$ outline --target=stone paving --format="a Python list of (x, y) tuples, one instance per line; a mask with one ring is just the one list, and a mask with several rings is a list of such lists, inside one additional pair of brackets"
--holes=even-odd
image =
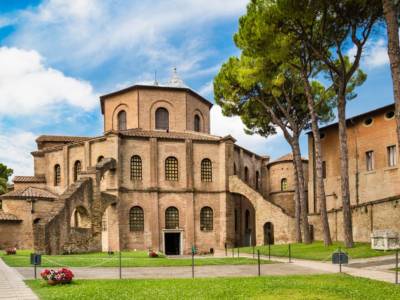
[(31, 289), (27, 287), (23, 281), (23, 277), (14, 269), (9, 267), (4, 263), (2, 259), (0, 259), (0, 300), (38, 300), (38, 297), (33, 293)]
[[(146, 267), (122, 268), (122, 278), (140, 278), (144, 279), (155, 278), (191, 278), (192, 274), (192, 270), (190, 266), (183, 267)], [(206, 277), (249, 277), (258, 275), (258, 269), (257, 265), (212, 265), (207, 266), (195, 266), (195, 278)], [(327, 272), (306, 267), (307, 266), (299, 266), (291, 264), (275, 263), (271, 264), (261, 264), (261, 275), (295, 275), (318, 274), (328, 273)], [(71, 268), (75, 275), (75, 278), (82, 279), (114, 279), (119, 278), (119, 269), (114, 267), (100, 268), (95, 268), (75, 267)], [(32, 279), (34, 275), (32, 268), (19, 267), (15, 269), (26, 279)]]
[[(358, 277), (362, 277), (375, 280), (388, 282), (391, 283), (395, 283), (395, 272), (389, 269), (394, 267), (393, 257), (389, 256), (388, 257), (384, 257), (364, 259), (357, 259), (354, 264), (344, 265), (342, 267), (342, 272), (349, 275)], [(330, 262), (313, 261), (309, 260), (297, 259), (292, 259), (290, 265), (295, 266), (303, 267), (319, 271), (330, 273), (339, 273), (339, 265), (334, 265)], [(275, 257), (270, 258), (274, 261), (287, 262), (289, 258)], [(373, 268), (367, 267), (374, 264), (378, 266), (380, 265), (386, 269), (375, 267)], [(251, 257), (253, 256), (244, 254), (243, 257)], [(263, 259), (267, 259), (267, 256), (259, 256)]]

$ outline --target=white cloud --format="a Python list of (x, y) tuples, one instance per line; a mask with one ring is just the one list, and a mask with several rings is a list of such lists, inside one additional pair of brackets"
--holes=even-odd
[(32, 50), (30, 51), (14, 48), (0, 47), (0, 115), (16, 116), (21, 115), (33, 115), (52, 110), (56, 105), (65, 104), (78, 108), (89, 110), (98, 104), (98, 98), (93, 92), (92, 86), (87, 82), (66, 76), (60, 71), (45, 66), (41, 57), (38, 52)]
[[(207, 28), (212, 28), (212, 22), (220, 22), (223, 18), (237, 17), (244, 13), (248, 0), (188, 0), (152, 1), (108, 0), (47, 0), (38, 7), (19, 13), (16, 30), (7, 42), (20, 47), (36, 49), (53, 63), (65, 63), (65, 57), (69, 57), (68, 64), (81, 68), (83, 63), (89, 68), (110, 60), (114, 57), (121, 57), (144, 56), (159, 67), (160, 60), (178, 66), (182, 73), (191, 70), (207, 55), (208, 42), (202, 38)], [(177, 44), (185, 40), (182, 47)]]
[(7, 135), (0, 134), (0, 162), (3, 163), (14, 170), (13, 175), (33, 175), (33, 158), (29, 153), (35, 149), (35, 136), (33, 133), (26, 131), (17, 131), (15, 132), (7, 132)]
[(213, 81), (211, 81), (200, 87), (199, 92), (199, 94), (206, 98), (208, 97), (212, 97), (213, 91)]
[(276, 135), (266, 138), (255, 134), (253, 135), (249, 135), (244, 132), (244, 125), (241, 120), (238, 116), (231, 117), (227, 117), (222, 114), (222, 110), (220, 106), (214, 105), (211, 111), (210, 117), (211, 119), (211, 133), (215, 135), (222, 136), (231, 135), (237, 140), (237, 144), (258, 154), (264, 155), (268, 155), (272, 152), (275, 142), (281, 143), (282, 134), (279, 129)]
[[(361, 67), (365, 66), (366, 68), (371, 69), (378, 68), (389, 64), (389, 59), (387, 51), (387, 44), (385, 40), (381, 38), (377, 40), (372, 40), (368, 42), (363, 52), (361, 62)], [(356, 45), (349, 50), (347, 54), (353, 61), (356, 54)]]

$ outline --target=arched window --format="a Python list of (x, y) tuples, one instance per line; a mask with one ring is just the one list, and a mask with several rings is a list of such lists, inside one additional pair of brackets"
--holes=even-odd
[(175, 229), (179, 228), (179, 212), (177, 208), (175, 207), (168, 207), (165, 212), (165, 228), (168, 229)]
[(212, 163), (210, 159), (206, 158), (201, 161), (201, 181), (206, 182), (212, 182)]
[(246, 210), (245, 213), (245, 229), (248, 230), (250, 229), (250, 214), (249, 210)]
[(123, 110), (122, 110), (118, 113), (117, 117), (118, 121), (118, 130), (125, 130), (127, 129), (127, 125), (126, 112)]
[(131, 208), (129, 214), (129, 223), (130, 231), (143, 231), (144, 229), (144, 213), (143, 209), (139, 206), (135, 206)]
[(248, 184), (249, 180), (249, 171), (247, 165), (244, 169), (244, 172), (245, 182), (247, 182)]
[(78, 176), (81, 172), (81, 163), (78, 159), (76, 162), (75, 160), (73, 173), (74, 179), (74, 181), (77, 181), (78, 177)]
[(161, 107), (157, 109), (155, 113), (155, 125), (156, 129), (160, 129), (167, 130), (169, 129), (169, 114), (168, 110), (162, 107)]
[(199, 115), (196, 114), (194, 117), (194, 131), (199, 132), (200, 132), (201, 128), (201, 121)]
[(131, 176), (130, 174), (131, 180), (135, 180), (138, 181), (142, 180), (142, 161), (140, 156), (136, 155), (135, 155), (131, 157)]
[(255, 173), (256, 179), (255, 177), (256, 183), (255, 181), (256, 186), (256, 190), (259, 190), (260, 185), (259, 182), (260, 180), (259, 175), (259, 171), (256, 171), (256, 175)]
[(213, 229), (213, 210), (209, 207), (203, 207), (200, 212), (200, 229), (203, 231), (212, 231)]
[(165, 179), (169, 181), (178, 181), (178, 161), (175, 157), (169, 156), (165, 161)]
[(97, 158), (97, 163), (99, 163), (104, 159), (104, 155), (103, 157), (102, 155)]
[(59, 164), (56, 164), (54, 167), (54, 184), (55, 186), (59, 186), (61, 182), (61, 168)]
[(286, 178), (282, 178), (281, 181), (281, 191), (286, 191), (288, 188), (288, 183)]
[(234, 165), (234, 175), (237, 175), (237, 168), (235, 162)]

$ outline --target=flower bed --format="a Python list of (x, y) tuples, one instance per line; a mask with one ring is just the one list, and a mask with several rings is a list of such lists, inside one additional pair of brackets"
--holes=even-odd
[(7, 248), (5, 251), (7, 255), (15, 255), (17, 251), (18, 250), (14, 247), (12, 248)]
[(41, 276), (48, 284), (53, 285), (62, 284), (66, 284), (71, 283), (72, 279), (73, 279), (74, 275), (71, 270), (70, 270), (66, 268), (63, 268), (57, 271), (50, 269), (46, 269), (41, 272)]

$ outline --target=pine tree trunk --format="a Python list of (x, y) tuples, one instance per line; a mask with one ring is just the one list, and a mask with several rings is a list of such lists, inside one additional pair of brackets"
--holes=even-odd
[(309, 84), (307, 76), (303, 72), (302, 77), (305, 88), (308, 108), (309, 110), (312, 128), (314, 147), (314, 151), (316, 167), (316, 174), (317, 196), (317, 200), (319, 203), (321, 224), (322, 224), (324, 244), (327, 246), (332, 244), (332, 242), (327, 212), (326, 205), (326, 197), (325, 193), (323, 173), (322, 160), (322, 155), (320, 139), (319, 131), (318, 120), (314, 107), (314, 100), (311, 92), (311, 88)]
[[(297, 167), (294, 161), (293, 162), (295, 173), (294, 180), (295, 178), (295, 193), (294, 197), (295, 205), (295, 223), (296, 229), (295, 227), (296, 233), (296, 240), (297, 244), (302, 242), (301, 223), (301, 207), (300, 202), (299, 185), (299, 181), (298, 176)], [(294, 153), (293, 156), (294, 158)]]
[(393, 0), (382, 0), (384, 14), (386, 21), (387, 26), (388, 46), (388, 54), (390, 62), (391, 71), (396, 110), (397, 134), (398, 139), (398, 143), (400, 146), (400, 55), (399, 34), (398, 36), (399, 28), (398, 19), (397, 8)]
[(305, 187), (304, 172), (303, 163), (301, 158), (301, 154), (298, 137), (293, 139), (292, 146), (294, 163), (296, 164), (295, 172), (299, 182), (298, 186), (299, 192), (300, 212), (303, 235), (303, 243), (308, 244), (312, 242), (311, 238), (309, 225), (308, 220), (307, 202), (308, 200), (306, 196)]
[(344, 241), (345, 247), (350, 248), (354, 246), (353, 238), (352, 221), (352, 217), (350, 203), (349, 175), (348, 168), (348, 149), (347, 142), (346, 119), (346, 109), (345, 88), (340, 87), (339, 91), (338, 100), (338, 109), (339, 129), (340, 161), (341, 185), (342, 206), (343, 212)]
[(326, 197), (324, 185), (322, 155), (320, 138), (318, 125), (317, 118), (313, 109), (311, 109), (313, 116), (311, 117), (312, 121), (312, 127), (314, 147), (315, 162), (316, 166), (315, 167), (316, 171), (317, 199), (319, 203), (320, 213), (320, 218), (323, 230), (323, 237), (325, 246), (332, 245), (332, 241), (331, 237), (329, 224), (327, 212)]

